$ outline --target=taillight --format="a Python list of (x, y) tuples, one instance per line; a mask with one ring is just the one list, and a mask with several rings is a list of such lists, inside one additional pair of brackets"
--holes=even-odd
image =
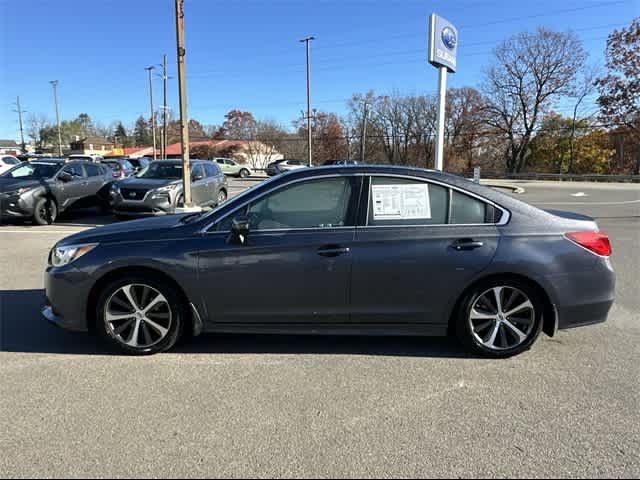
[(580, 232), (571, 232), (565, 233), (565, 238), (600, 256), (610, 256), (612, 252), (611, 244), (609, 238), (605, 233), (599, 232), (589, 232), (584, 231)]
[(115, 171), (112, 173), (112, 177), (115, 178), (120, 178), (120, 173)]

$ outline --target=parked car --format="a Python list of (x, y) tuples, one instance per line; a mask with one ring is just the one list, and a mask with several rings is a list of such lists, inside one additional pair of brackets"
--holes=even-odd
[(359, 162), (354, 160), (327, 160), (321, 165), (324, 166), (347, 165), (355, 165), (359, 164)]
[(1, 174), (7, 171), (20, 163), (20, 159), (19, 161), (16, 157), (9, 155), (0, 155), (0, 174)]
[(51, 251), (45, 280), (48, 305), (42, 312), (49, 321), (71, 330), (96, 332), (117, 350), (131, 354), (147, 354), (169, 350), (183, 333), (222, 332), (404, 335), (446, 335), (454, 332), (472, 352), (490, 357), (508, 357), (529, 349), (542, 331), (551, 336), (558, 330), (605, 321), (614, 299), (615, 276), (610, 259), (611, 245), (592, 218), (568, 212), (538, 209), (505, 194), (449, 174), (396, 166), (358, 166), (300, 170), (260, 183), (211, 212), (165, 217), (112, 225), (78, 233), (58, 242)]
[[(128, 217), (170, 214), (175, 212), (176, 207), (181, 207), (184, 203), (182, 176), (183, 167), (182, 160), (159, 160), (150, 163), (148, 167), (136, 175), (113, 184), (111, 191), (111, 205), (115, 213), (119, 218)], [(214, 162), (197, 160), (191, 160), (191, 188), (192, 202), (200, 207), (215, 206), (224, 202), (227, 198), (228, 187), (225, 176)]]
[(104, 207), (108, 206), (108, 191), (112, 181), (111, 172), (107, 167), (82, 161), (67, 162), (63, 159), (48, 159), (21, 163), (0, 176), (0, 217), (16, 219), (18, 218), (31, 219), (36, 223), (42, 225), (54, 223), (59, 214), (70, 209), (94, 206)]
[(69, 161), (86, 161), (90, 162), (99, 163), (103, 161), (105, 159), (101, 156), (97, 155), (74, 154), (73, 154), (67, 157)]
[(237, 163), (237, 162), (231, 159), (225, 158), (215, 158), (214, 160), (218, 165), (222, 171), (226, 175), (233, 176), (241, 178), (246, 178), (252, 174), (251, 170), (246, 165)]
[(137, 173), (147, 167), (152, 160), (151, 158), (145, 157), (134, 158), (128, 157), (127, 159), (132, 166), (134, 167), (135, 173)]
[(283, 159), (270, 163), (267, 167), (266, 172), (268, 176), (274, 176), (289, 171), (308, 167), (307, 163), (301, 160), (291, 160)]
[(103, 164), (108, 166), (112, 170), (112, 174), (113, 178), (120, 179), (129, 177), (135, 173), (135, 167), (126, 159), (107, 159), (102, 161)]

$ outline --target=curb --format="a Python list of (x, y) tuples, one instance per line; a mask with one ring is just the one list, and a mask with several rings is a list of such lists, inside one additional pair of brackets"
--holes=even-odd
[(481, 181), (481, 185), (487, 186), (492, 188), (503, 189), (511, 190), (512, 193), (518, 194), (522, 194), (526, 192), (526, 190), (522, 187), (514, 185), (508, 184), (486, 183), (485, 183)]

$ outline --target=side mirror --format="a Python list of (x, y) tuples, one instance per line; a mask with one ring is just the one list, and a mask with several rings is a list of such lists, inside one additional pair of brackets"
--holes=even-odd
[(192, 175), (191, 181), (194, 182), (201, 180), (204, 178), (203, 176), (199, 174), (194, 174), (196, 175)]
[(62, 172), (58, 175), (58, 179), (65, 183), (69, 182), (73, 180), (73, 176), (69, 173), (67, 172)]
[(228, 240), (229, 243), (239, 244), (244, 245), (247, 240), (250, 228), (250, 223), (248, 217), (244, 215), (240, 215), (235, 217), (232, 221), (231, 228), (231, 233)]

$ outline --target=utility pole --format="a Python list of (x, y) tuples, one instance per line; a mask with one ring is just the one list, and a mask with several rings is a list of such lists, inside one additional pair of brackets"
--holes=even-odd
[(58, 135), (58, 153), (61, 158), (63, 156), (62, 149), (61, 128), (60, 124), (59, 111), (58, 105), (57, 90), (58, 80), (53, 80), (55, 81), (50, 81), (53, 89), (53, 93), (55, 109), (56, 113), (57, 131)]
[(363, 117), (361, 145), (360, 160), (361, 164), (365, 162), (366, 139), (367, 131), (367, 124), (368, 104), (365, 98), (364, 104), (364, 108)]
[(155, 160), (157, 159), (156, 144), (156, 133), (155, 116), (153, 98), (152, 75), (152, 71), (155, 67), (154, 66), (144, 67), (148, 71), (149, 87), (150, 104), (151, 120), (152, 131), (153, 147), (153, 159)]
[(306, 68), (307, 90), (307, 113), (306, 113), (308, 133), (308, 166), (311, 167), (312, 165), (312, 142), (311, 121), (312, 117), (311, 108), (311, 94), (310, 71), (310, 42), (316, 39), (315, 37), (311, 36), (299, 41), (306, 44)]
[(187, 208), (192, 207), (191, 198), (191, 174), (189, 156), (189, 143), (188, 120), (186, 89), (186, 77), (184, 29), (184, 0), (175, 0), (176, 31), (177, 49), (178, 75), (180, 112), (181, 148), (183, 163), (183, 186), (184, 204)]
[(26, 153), (26, 145), (24, 140), (23, 125), (22, 116), (23, 110), (21, 109), (20, 100), (19, 96), (17, 96), (17, 103), (16, 101), (17, 110), (13, 110), (18, 113), (21, 142), (21, 151), (23, 154)]
[(167, 73), (167, 56), (165, 53), (163, 56), (163, 76), (162, 74), (163, 82), (163, 127), (162, 146), (163, 158), (166, 159), (167, 143), (168, 143), (167, 138), (167, 111), (168, 107), (167, 102), (167, 82), (168, 78)]

